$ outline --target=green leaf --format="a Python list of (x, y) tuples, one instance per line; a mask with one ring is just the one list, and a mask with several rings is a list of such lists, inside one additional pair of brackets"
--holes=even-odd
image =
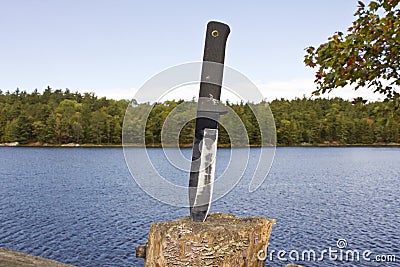
[(370, 10), (374, 12), (378, 10), (379, 6), (379, 4), (377, 2), (373, 1), (371, 1), (369, 5)]

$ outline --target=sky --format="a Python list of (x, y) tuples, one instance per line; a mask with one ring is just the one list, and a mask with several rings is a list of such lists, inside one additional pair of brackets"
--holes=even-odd
[[(135, 93), (148, 79), (167, 68), (184, 63), (202, 60), (205, 29), (208, 21), (215, 20), (227, 23), (231, 29), (226, 50), (225, 64), (241, 72), (254, 82), (267, 100), (278, 98), (310, 97), (315, 87), (313, 83), (315, 70), (305, 67), (303, 60), (306, 47), (319, 45), (337, 31), (345, 31), (353, 22), (358, 0), (340, 0), (234, 1), (185, 1), (171, 0), (167, 1), (103, 0), (0, 0), (0, 89), (13, 91), (17, 88), (30, 92), (36, 88), (40, 91), (49, 86), (55, 89), (67, 89), (80, 92), (93, 92), (97, 95), (117, 99), (132, 99)], [(335, 90), (329, 97), (340, 96), (348, 99), (360, 95), (370, 99), (377, 99), (376, 95), (366, 92), (354, 92), (349, 88)]]

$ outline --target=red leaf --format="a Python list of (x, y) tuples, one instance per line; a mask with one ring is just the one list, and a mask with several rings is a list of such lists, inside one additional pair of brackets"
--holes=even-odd
[(354, 59), (352, 58), (350, 58), (347, 63), (348, 66), (352, 65), (354, 63)]

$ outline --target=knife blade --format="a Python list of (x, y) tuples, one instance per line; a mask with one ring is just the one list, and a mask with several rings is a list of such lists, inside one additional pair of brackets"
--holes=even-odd
[(191, 168), (189, 182), (189, 194), (190, 212), (191, 220), (197, 222), (204, 222), (209, 211), (211, 202), (215, 173), (218, 133), (218, 122), (220, 114), (225, 112), (220, 109), (219, 104), (223, 74), (226, 43), (230, 30), (229, 26), (221, 22), (211, 21), (207, 25), (200, 86), (196, 120), (195, 133), (193, 144)]

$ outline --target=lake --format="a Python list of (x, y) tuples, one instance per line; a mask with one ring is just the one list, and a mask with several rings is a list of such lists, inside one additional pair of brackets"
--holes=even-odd
[[(247, 190), (250, 178), (245, 176), (232, 191), (212, 204), (211, 212), (224, 212), (242, 216), (262, 216), (278, 220), (272, 231), (266, 266), (283, 266), (291, 261), (308, 266), (400, 266), (400, 148), (294, 148), (277, 148), (274, 162), (267, 178), (258, 190), (252, 193)], [(135, 246), (145, 243), (151, 222), (170, 220), (188, 215), (188, 209), (163, 204), (144, 193), (132, 178), (126, 165), (122, 148), (46, 148), (0, 147), (0, 246), (80, 266), (143, 266), (143, 259), (135, 259)], [(157, 160), (158, 167), (165, 174), (177, 177), (185, 184), (189, 174), (180, 172), (161, 160)], [(229, 160), (230, 149), (218, 149), (217, 167)], [(359, 260), (343, 257), (349, 251), (361, 255)], [(155, 148), (148, 151), (152, 157), (159, 157), (163, 151)], [(314, 251), (317, 256), (302, 259), (309, 251)], [(337, 250), (329, 259), (324, 250)], [(183, 148), (182, 153), (189, 157), (192, 150)], [(250, 151), (250, 157), (258, 151), (253, 147)]]

